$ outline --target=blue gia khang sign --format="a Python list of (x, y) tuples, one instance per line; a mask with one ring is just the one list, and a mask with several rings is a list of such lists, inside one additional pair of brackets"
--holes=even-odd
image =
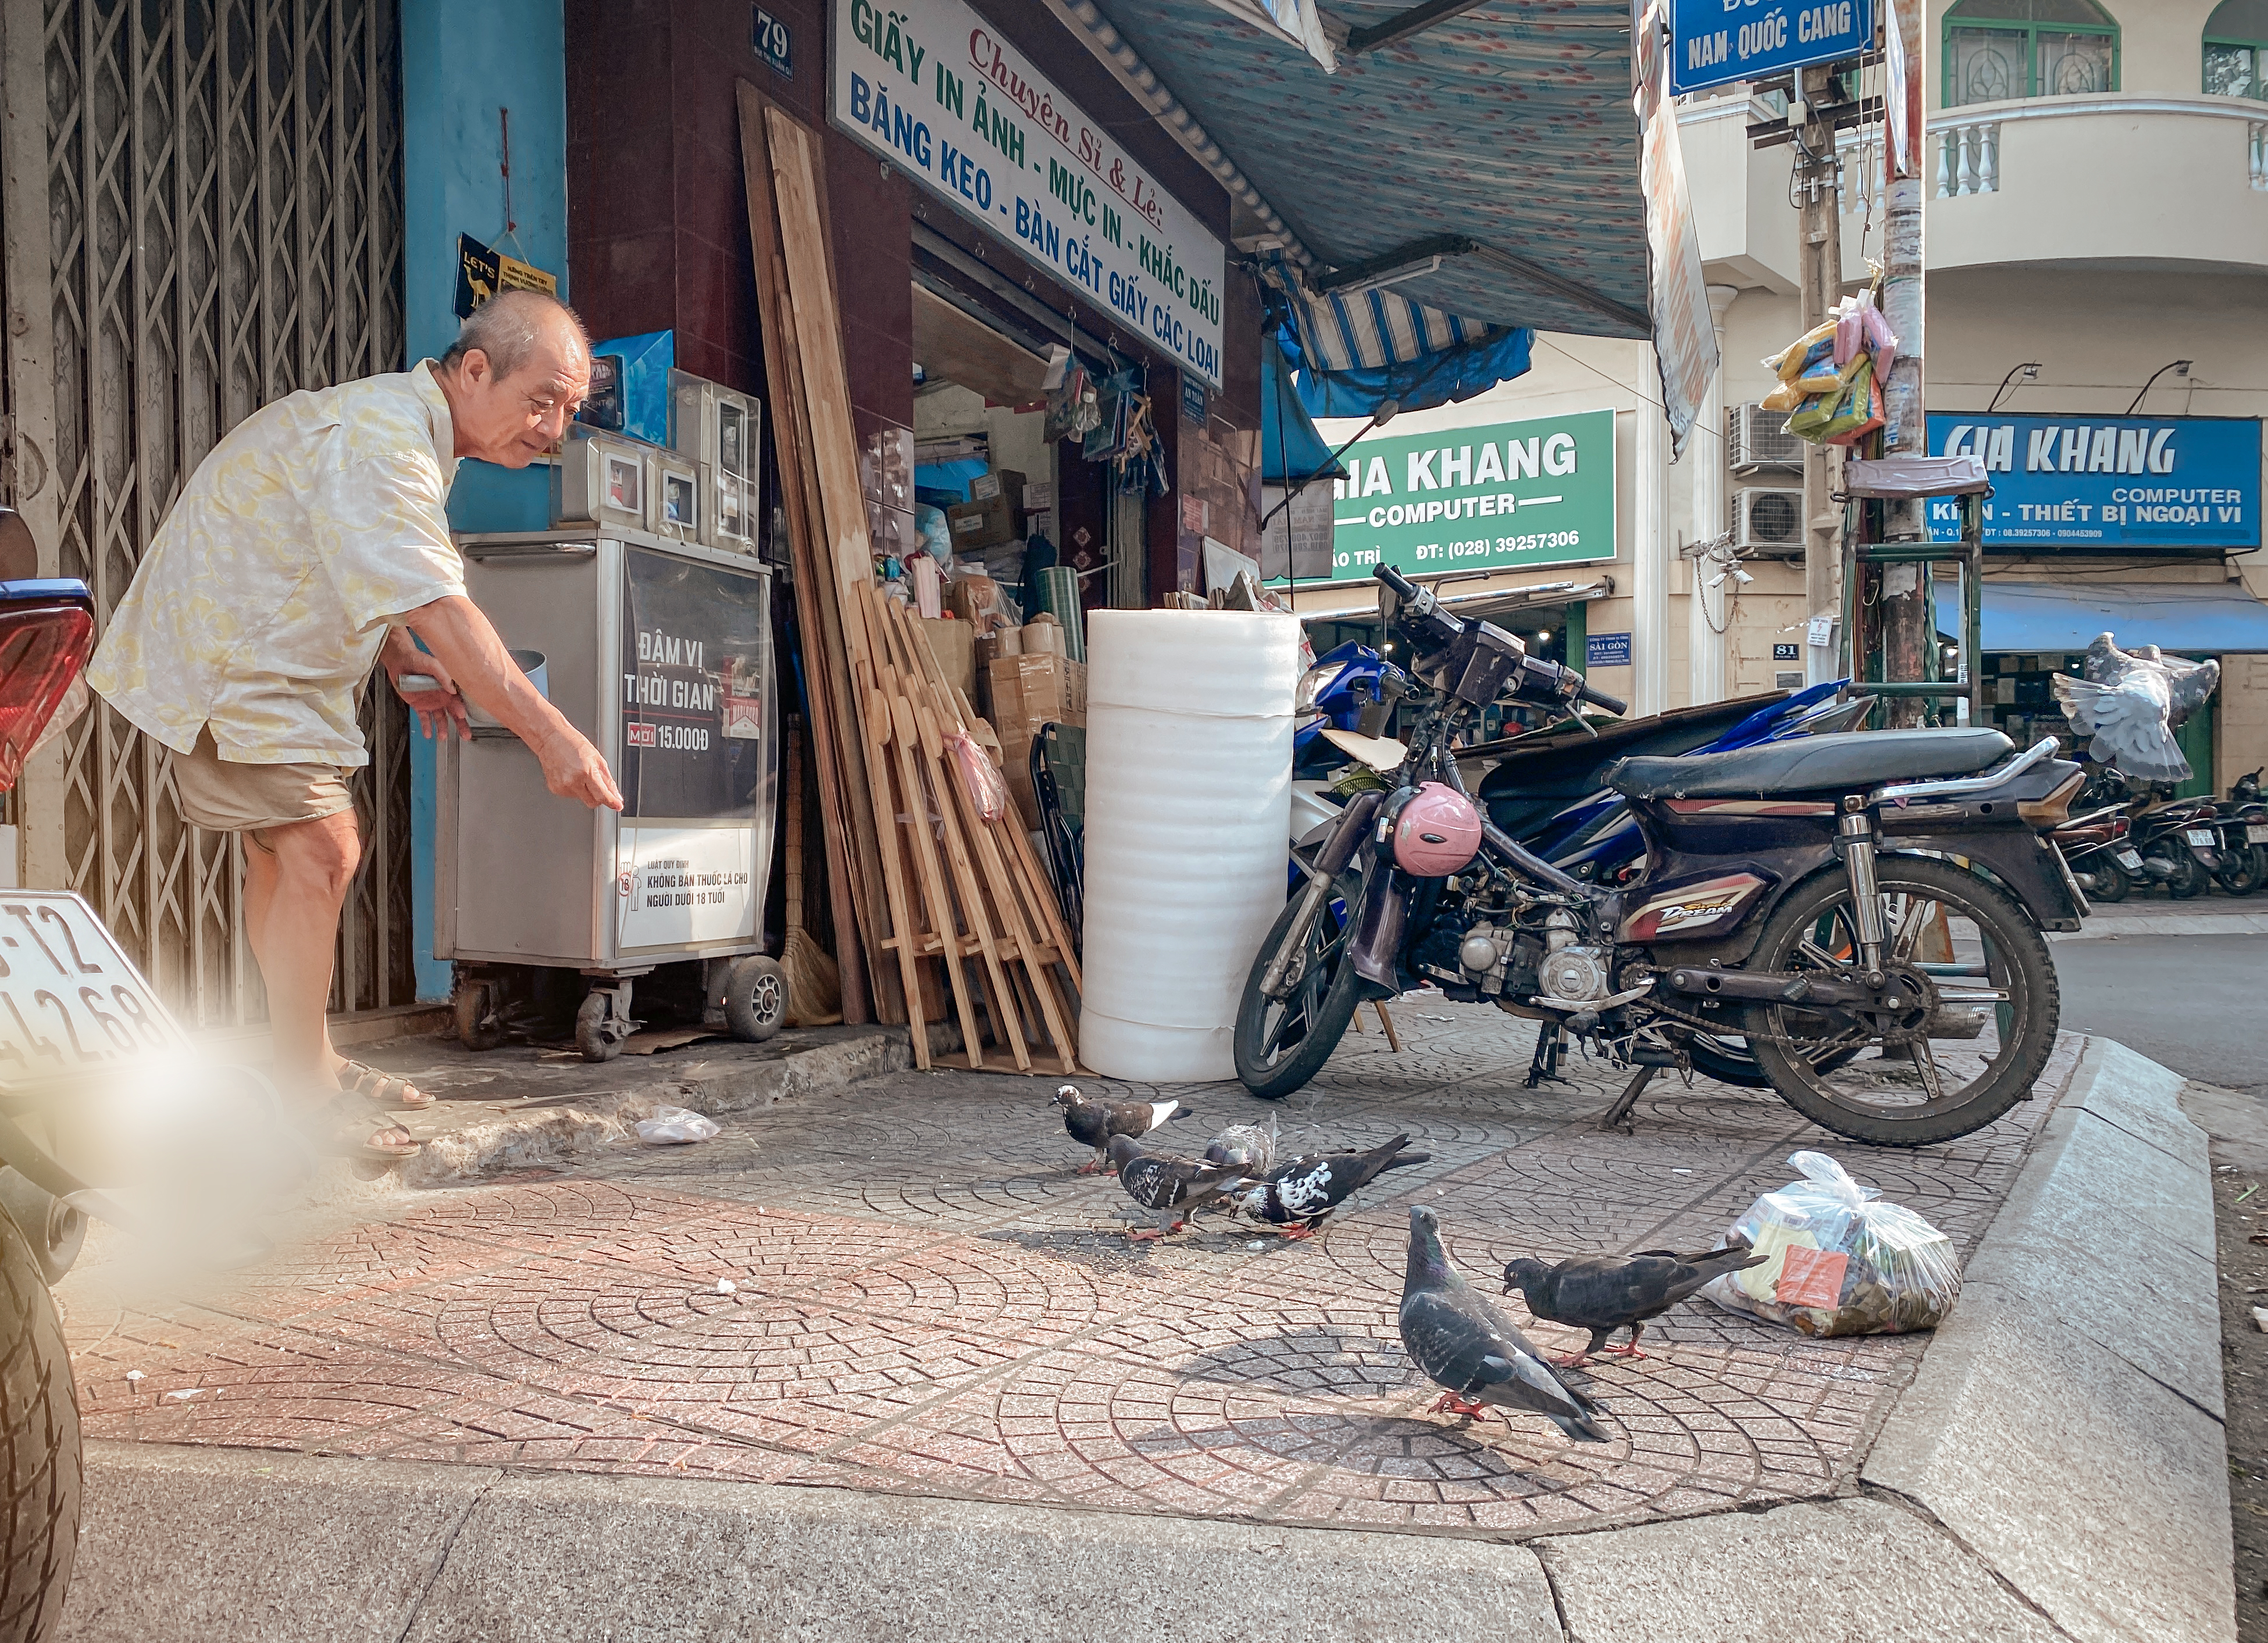
[[(2262, 423), (2258, 419), (1984, 415), (1972, 413), (1931, 413), (1927, 421), (1933, 454), (1974, 456), (1983, 462), (1994, 493), (1983, 505), (1983, 539), (1987, 546), (2122, 549), (2239, 549), (2261, 546)], [(1933, 539), (1957, 540), (1960, 512), (1955, 502), (1932, 502), (1929, 524)]]
[(881, 8), (863, 0), (835, 0), (830, 114), (836, 125), (909, 174), (957, 210), (1014, 244), (1057, 279), (1105, 308), (1216, 390), (1221, 385), (1224, 245), (1128, 156), (1107, 130), (1054, 87), (999, 30), (958, 0), (906, 0)]

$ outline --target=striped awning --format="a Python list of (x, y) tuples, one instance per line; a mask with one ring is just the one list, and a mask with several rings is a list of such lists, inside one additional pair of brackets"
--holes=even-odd
[(1345, 294), (1315, 295), (1307, 290), (1278, 251), (1269, 253), (1269, 278), (1287, 297), (1305, 363), (1329, 371), (1379, 368), (1416, 362), (1424, 356), (1499, 336), (1504, 328), (1474, 321), (1413, 302), (1385, 288)]

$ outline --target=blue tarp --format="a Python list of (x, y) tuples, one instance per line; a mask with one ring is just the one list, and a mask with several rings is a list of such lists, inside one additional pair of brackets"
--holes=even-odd
[(1263, 480), (1271, 485), (1294, 484), (1310, 478), (1344, 478), (1346, 469), (1332, 457), (1331, 449), (1314, 426), (1276, 339), (1263, 336), (1262, 365)]
[(1300, 355), (1298, 338), (1288, 326), (1278, 334), (1281, 344), (1296, 373), (1295, 379), (1302, 403), (1313, 417), (1368, 417), (1384, 400), (1395, 400), (1401, 411), (1421, 410), (1471, 399), (1530, 369), (1533, 332), (1524, 327), (1495, 334), (1488, 340), (1380, 367), (1331, 370), (1313, 370)]
[[(2156, 583), (2038, 583), (1986, 580), (1983, 590), (1982, 645), (1986, 653), (2078, 652), (2106, 631), (2123, 649), (2154, 643), (2165, 651), (2197, 655), (2268, 652), (2268, 606), (2236, 584), (2194, 584)], [(1933, 578), (1939, 628), (1948, 634), (1959, 634), (1961, 619), (1957, 579), (1948, 576)]]

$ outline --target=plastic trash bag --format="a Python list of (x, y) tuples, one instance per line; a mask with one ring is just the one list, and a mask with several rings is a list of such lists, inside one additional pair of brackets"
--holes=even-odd
[(708, 1117), (680, 1107), (662, 1106), (656, 1109), (652, 1118), (637, 1122), (636, 1128), (641, 1142), (649, 1145), (681, 1145), (708, 1140), (720, 1133), (720, 1126)]
[(1813, 1337), (1905, 1332), (1934, 1327), (1948, 1315), (1961, 1290), (1962, 1274), (1950, 1239), (1919, 1216), (1854, 1181), (1834, 1158), (1820, 1153), (1800, 1150), (1787, 1161), (1806, 1178), (1758, 1198), (1731, 1229), (1730, 1237), (1746, 1238), (1768, 1262), (1715, 1279), (1700, 1292), (1723, 1307), (1787, 1325)]
[(1011, 795), (1002, 774), (985, 750), (965, 730), (956, 730), (945, 736), (946, 745), (962, 788), (977, 816), (985, 822), (995, 821), (1006, 813)]

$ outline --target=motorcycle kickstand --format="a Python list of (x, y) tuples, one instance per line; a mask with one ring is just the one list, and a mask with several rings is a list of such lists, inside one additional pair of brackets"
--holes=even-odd
[(1540, 1028), (1526, 1083), (1527, 1089), (1535, 1089), (1545, 1082), (1567, 1083), (1571, 1082), (1558, 1075), (1557, 1069), (1565, 1045), (1561, 1025), (1556, 1019), (1546, 1023)]
[(1631, 1082), (1616, 1101), (1601, 1118), (1598, 1127), (1602, 1133), (1619, 1129), (1634, 1135), (1634, 1123), (1631, 1115), (1638, 1099), (1660, 1068), (1647, 1064), (1638, 1067)]

